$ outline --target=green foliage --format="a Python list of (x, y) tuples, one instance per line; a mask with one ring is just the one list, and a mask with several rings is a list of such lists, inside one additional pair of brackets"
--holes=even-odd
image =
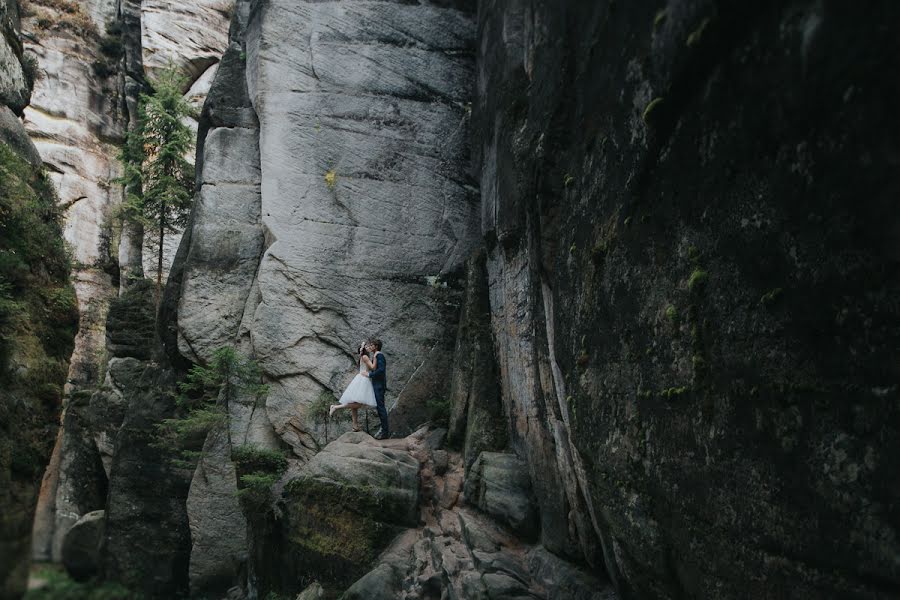
[(282, 474), (287, 468), (288, 465), (286, 456), (279, 450), (272, 450), (250, 445), (236, 446), (232, 450), (232, 459), (235, 463), (239, 471), (245, 473), (260, 473), (258, 474), (271, 473)]
[[(142, 94), (139, 101), (137, 123), (128, 133), (120, 155), (124, 174), (118, 181), (126, 186), (125, 217), (143, 223), (146, 233), (158, 247), (158, 263), (162, 262), (165, 235), (184, 228), (191, 208), (195, 183), (193, 167), (184, 157), (194, 148), (194, 133), (183, 121), (194, 113), (182, 94), (187, 81), (170, 65), (153, 83), (154, 92), (150, 95)], [(161, 273), (157, 272), (157, 287), (161, 286)]]
[(426, 402), (429, 418), (433, 425), (440, 427), (448, 427), (451, 411), (451, 406), (449, 398), (434, 398)]
[(201, 445), (209, 431), (226, 422), (229, 403), (237, 398), (239, 394), (261, 395), (267, 391), (268, 387), (260, 383), (261, 373), (255, 362), (242, 356), (232, 348), (224, 347), (215, 351), (208, 365), (195, 365), (178, 385), (179, 393), (177, 401), (181, 414), (173, 418), (166, 419), (157, 425), (157, 446), (174, 449), (177, 453), (173, 460), (176, 466), (189, 466), (196, 457), (195, 448)]
[(62, 236), (62, 214), (57, 204), (55, 192), (46, 175), (15, 154), (6, 144), (0, 144), (0, 326), (4, 332), (0, 339), (0, 379), (4, 378), (9, 357), (18, 332), (28, 332), (39, 341), (45, 354), (52, 358), (67, 358), (71, 351), (78, 318), (77, 304), (74, 293), (68, 282), (70, 264)]
[(704, 270), (698, 268), (693, 271), (688, 280), (687, 286), (690, 291), (699, 291), (704, 288), (708, 280), (708, 273)]
[(30, 590), (25, 594), (23, 600), (140, 600), (142, 596), (116, 583), (110, 582), (91, 581), (80, 583), (69, 578), (64, 572), (48, 568), (36, 572), (36, 578), (46, 581), (46, 585), (38, 589)]
[(258, 512), (258, 509), (268, 505), (273, 499), (271, 489), (287, 469), (288, 465), (287, 459), (284, 454), (276, 450), (270, 450), (253, 446), (240, 446), (232, 449), (232, 458), (235, 463), (238, 475), (238, 496), (251, 512)]
[(40, 69), (38, 59), (32, 54), (28, 53), (23, 55), (21, 64), (28, 88), (33, 88), (35, 83), (41, 79), (43, 75), (42, 71)]

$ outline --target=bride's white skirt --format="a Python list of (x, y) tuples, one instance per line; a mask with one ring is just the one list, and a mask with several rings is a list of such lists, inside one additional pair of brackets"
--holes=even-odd
[(357, 403), (375, 407), (376, 403), (374, 391), (372, 383), (370, 379), (358, 373), (348, 386), (342, 395), (339, 401), (342, 405)]

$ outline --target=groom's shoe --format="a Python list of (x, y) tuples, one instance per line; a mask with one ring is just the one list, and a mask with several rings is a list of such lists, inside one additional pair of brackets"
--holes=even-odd
[(373, 437), (377, 440), (381, 440), (388, 439), (390, 436), (383, 433), (380, 429)]

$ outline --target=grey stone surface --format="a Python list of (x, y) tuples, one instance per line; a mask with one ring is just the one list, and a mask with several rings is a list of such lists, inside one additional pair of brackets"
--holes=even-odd
[(83, 515), (65, 534), (62, 546), (62, 563), (71, 577), (78, 581), (84, 581), (99, 574), (101, 566), (101, 544), (103, 540), (105, 525), (105, 510), (97, 510)]
[[(454, 9), (420, 5), (358, 2), (338, 3), (292, 2), (282, 0), (258, 5), (249, 22), (246, 54), (249, 89), (260, 123), (261, 215), (268, 245), (257, 270), (258, 300), (248, 324), (254, 350), (266, 374), (277, 381), (266, 403), (272, 424), (300, 452), (297, 430), (311, 429), (310, 422), (288, 427), (324, 390), (339, 394), (355, 372), (351, 350), (359, 339), (373, 334), (384, 339), (390, 374), (388, 403), (423, 405), (426, 385), (414, 393), (404, 394), (418, 376), (428, 376), (443, 385), (449, 380), (447, 356), (430, 350), (453, 339), (458, 288), (439, 279), (457, 270), (477, 242), (477, 201), (467, 165), (467, 111), (472, 75), (471, 48), (475, 30), (472, 15)], [(415, 416), (402, 420), (405, 431), (417, 425)]]
[(484, 451), (478, 456), (467, 475), (465, 486), (466, 501), (508, 525), (512, 530), (525, 539), (533, 538), (537, 534), (538, 524), (537, 520), (538, 514), (533, 500), (532, 487), (527, 465), (513, 454), (489, 452)]
[(203, 447), (203, 453), (194, 473), (186, 503), (187, 515), (191, 533), (191, 548), (189, 572), (191, 594), (196, 597), (222, 594), (234, 585), (237, 575), (246, 563), (248, 549), (247, 524), (237, 496), (237, 476), (235, 466), (231, 459), (231, 441), (226, 427), (220, 426), (209, 433)]
[(22, 121), (6, 106), (0, 105), (0, 140), (11, 148), (21, 157), (26, 160), (35, 167), (41, 167), (43, 163), (39, 153), (23, 127)]

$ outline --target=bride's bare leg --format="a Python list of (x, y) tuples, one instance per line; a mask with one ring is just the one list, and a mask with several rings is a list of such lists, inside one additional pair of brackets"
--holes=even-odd
[(358, 419), (358, 411), (359, 405), (354, 405), (351, 409), (352, 423), (352, 427), (354, 431), (359, 430)]
[(348, 407), (348, 405), (338, 404), (336, 404), (329, 407), (329, 417), (333, 416), (334, 412), (338, 410), (343, 409)]

